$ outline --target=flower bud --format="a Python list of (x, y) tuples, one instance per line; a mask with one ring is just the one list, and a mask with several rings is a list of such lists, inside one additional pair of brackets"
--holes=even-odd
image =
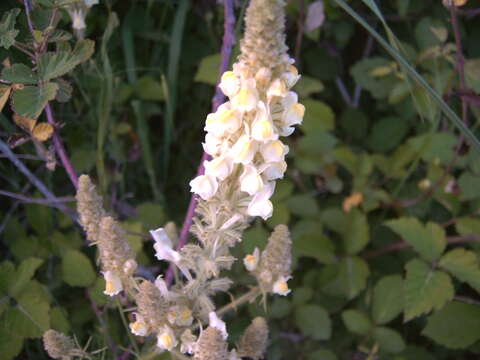
[(105, 216), (106, 212), (103, 208), (102, 199), (97, 192), (95, 186), (88, 175), (81, 175), (78, 180), (78, 187), (76, 196), (77, 204), (77, 209), (79, 216), (79, 221), (86, 233), (88, 241), (92, 242), (96, 242), (98, 237), (99, 225), (101, 218)]
[(228, 360), (228, 353), (227, 344), (220, 330), (214, 327), (209, 326), (206, 330), (202, 331), (200, 335), (197, 343), (195, 347), (194, 360)]
[(43, 340), (44, 348), (47, 352), (50, 357), (56, 359), (66, 358), (72, 356), (72, 353), (75, 349), (75, 344), (73, 340), (69, 337), (61, 333), (51, 329), (46, 331), (43, 335)]
[(191, 187), (191, 192), (198, 194), (202, 199), (207, 200), (214, 196), (218, 189), (218, 183), (215, 177), (211, 175), (200, 175), (193, 179), (189, 184)]
[(262, 359), (265, 353), (267, 346), (269, 333), (267, 323), (263, 317), (256, 317), (247, 328), (241, 338), (238, 347), (238, 356), (243, 357), (247, 357), (256, 360)]

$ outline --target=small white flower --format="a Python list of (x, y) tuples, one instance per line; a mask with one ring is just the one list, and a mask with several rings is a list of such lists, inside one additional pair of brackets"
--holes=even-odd
[(258, 93), (255, 86), (255, 79), (249, 79), (246, 81), (244, 81), (239, 91), (231, 100), (233, 108), (237, 109), (240, 111), (250, 111), (256, 108), (259, 98)]
[(205, 137), (205, 143), (202, 143), (203, 148), (206, 153), (212, 156), (217, 156), (220, 150), (222, 142), (222, 140), (211, 133), (207, 133)]
[(292, 65), (291, 64), (288, 68), (288, 72), (287, 70), (283, 75), (284, 80), (285, 79), (286, 84), (288, 88), (292, 88), (297, 82), (300, 78), (301, 77), (298, 73), (298, 71), (296, 67)]
[(226, 156), (221, 156), (213, 159), (209, 161), (205, 161), (204, 164), (205, 170), (205, 174), (214, 176), (218, 179), (223, 180), (228, 177), (231, 173), (233, 169), (233, 163), (232, 159)]
[(159, 290), (161, 294), (165, 299), (169, 300), (172, 296), (171, 292), (170, 292), (166, 283), (161, 274), (156, 279), (154, 283), (155, 285)]
[(120, 277), (111, 271), (107, 271), (103, 273), (106, 283), (106, 288), (104, 292), (104, 294), (111, 296), (117, 295), (119, 293), (123, 290), (123, 286)]
[(133, 334), (139, 336), (146, 336), (148, 333), (148, 327), (144, 320), (142, 316), (137, 313), (135, 313), (135, 317), (136, 321), (132, 323), (129, 324), (130, 329)]
[(253, 254), (247, 254), (243, 260), (245, 266), (248, 271), (254, 271), (257, 267), (260, 257), (260, 252), (258, 248), (255, 248)]
[(232, 158), (234, 163), (238, 163), (247, 164), (251, 163), (255, 154), (256, 148), (256, 143), (250, 139), (247, 135), (242, 135), (236, 142), (231, 149), (230, 153), (230, 157)]
[(221, 81), (219, 85), (220, 88), (225, 95), (229, 97), (233, 97), (239, 90), (240, 86), (240, 80), (235, 74), (233, 71), (225, 71), (221, 77)]
[(126, 275), (129, 276), (133, 275), (137, 268), (137, 263), (134, 259), (130, 259), (126, 261), (123, 266), (123, 270)]
[(284, 296), (288, 295), (291, 291), (288, 287), (287, 281), (292, 277), (288, 277), (280, 276), (277, 281), (273, 284), (273, 293), (278, 294)]
[(155, 230), (150, 230), (151, 235), (155, 241), (154, 248), (156, 251), (155, 257), (159, 260), (165, 260), (170, 261), (174, 263), (178, 263), (180, 261), (181, 257), (179, 253), (173, 249), (172, 241), (168, 236), (164, 228), (159, 228)]
[(86, 15), (84, 10), (82, 9), (73, 9), (69, 12), (72, 19), (73, 25), (72, 23), (72, 28), (76, 30), (82, 30), (86, 28), (85, 17)]
[(270, 116), (268, 107), (266, 106), (264, 102), (260, 101), (258, 105), (256, 117), (252, 125), (252, 138), (258, 141), (264, 142), (277, 139), (278, 135), (275, 131), (273, 123)]
[(226, 221), (225, 222), (221, 227), (220, 230), (226, 230), (231, 227), (237, 222), (239, 221), (243, 221), (244, 216), (238, 213), (236, 213)]
[(236, 350), (234, 349), (232, 349), (229, 354), (228, 356), (228, 360), (241, 360), (241, 359), (237, 354)]
[(278, 162), (283, 161), (285, 156), (289, 150), (289, 146), (285, 145), (279, 140), (275, 140), (261, 146), (260, 151), (263, 157), (266, 162)]
[(212, 134), (217, 137), (221, 137), (228, 133), (233, 133), (239, 129), (242, 124), (242, 120), (236, 109), (232, 107), (230, 102), (226, 102), (218, 107), (217, 111), (208, 115), (206, 120), (206, 124), (204, 130)]
[(187, 329), (182, 333), (181, 338), (181, 346), (180, 351), (183, 353), (193, 354), (195, 351), (196, 344), (197, 340), (197, 336), (193, 335), (190, 329)]
[(263, 67), (259, 69), (255, 75), (255, 79), (257, 83), (261, 84), (265, 84), (270, 81), (271, 77), (271, 70), (267, 68)]
[(285, 172), (287, 168), (287, 163), (284, 161), (278, 161), (280, 162), (266, 163), (261, 165), (259, 169), (259, 171), (261, 174), (263, 179), (268, 180), (274, 180), (283, 178)]
[(244, 166), (244, 170), (240, 177), (240, 189), (245, 192), (247, 192), (249, 195), (253, 195), (260, 191), (263, 186), (263, 181), (255, 166), (249, 164)]
[(273, 205), (269, 199), (273, 194), (275, 186), (275, 182), (269, 182), (264, 185), (261, 191), (254, 195), (253, 198), (248, 206), (247, 210), (247, 214), (251, 216), (260, 216), (265, 220), (272, 216), (273, 209)]
[(173, 349), (178, 343), (178, 342), (171, 328), (167, 326), (164, 326), (158, 334), (157, 337), (157, 345), (160, 349), (169, 351)]
[(215, 328), (219, 330), (223, 336), (224, 340), (226, 340), (228, 336), (228, 334), (226, 330), (226, 324), (222, 320), (218, 318), (217, 314), (214, 312), (210, 312), (209, 315), (209, 326)]
[(167, 317), (168, 321), (173, 325), (183, 326), (187, 327), (191, 325), (193, 321), (192, 312), (188, 307), (175, 305), (168, 310)]
[(267, 97), (269, 100), (276, 96), (277, 97), (284, 97), (287, 93), (287, 89), (286, 85), (284, 81), (280, 79), (275, 79), (272, 83), (267, 91)]
[(211, 175), (200, 175), (190, 181), (189, 185), (191, 186), (191, 191), (199, 195), (202, 199), (207, 200), (214, 196), (218, 189), (218, 183), (215, 177)]

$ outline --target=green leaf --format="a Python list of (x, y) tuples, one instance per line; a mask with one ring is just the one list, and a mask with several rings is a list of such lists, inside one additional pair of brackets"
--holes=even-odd
[(19, 32), (18, 30), (14, 29), (16, 21), (16, 17), (20, 14), (20, 9), (14, 8), (4, 13), (0, 22), (0, 47), (3, 47), (8, 50), (15, 43), (15, 39)]
[(299, 97), (303, 98), (308, 96), (312, 94), (320, 92), (324, 90), (324, 84), (319, 80), (315, 78), (303, 75), (295, 86), (295, 90), (299, 96)]
[(50, 308), (48, 303), (41, 298), (36, 296), (30, 292), (28, 292), (19, 299), (17, 307), (24, 319), (18, 320), (27, 325), (23, 330), (22, 335), (28, 338), (34, 338), (41, 337), (45, 331), (50, 328), (50, 317), (49, 312)]
[(333, 352), (329, 350), (325, 350), (321, 349), (323, 350), (318, 350), (311, 353), (307, 355), (307, 360), (336, 360), (338, 359), (334, 352)]
[(17, 114), (21, 116), (33, 119), (37, 119), (42, 112), (47, 103), (55, 98), (59, 87), (54, 83), (46, 83), (42, 86), (25, 86), (23, 89), (15, 90), (12, 97), (12, 107)]
[(292, 309), (292, 305), (290, 301), (286, 298), (282, 297), (275, 297), (271, 305), (270, 310), (268, 313), (269, 317), (275, 319), (282, 319), (287, 317)]
[(460, 217), (462, 218), (458, 218), (457, 222), (455, 224), (456, 231), (462, 236), (476, 234), (480, 234), (480, 220), (476, 218), (472, 217)]
[(26, 212), (26, 217), (30, 226), (34, 229), (37, 235), (42, 235), (44, 236), (49, 235), (53, 228), (53, 217), (52, 210), (42, 205), (36, 204), (28, 204), (24, 205)]
[(143, 223), (146, 230), (157, 228), (159, 224), (165, 223), (165, 214), (164, 210), (162, 206), (153, 202), (145, 202), (137, 207), (137, 214), (138, 212), (137, 218)]
[[(443, 132), (441, 133), (430, 133), (410, 138), (407, 142), (407, 145), (420, 154), (422, 159), (427, 162), (436, 160), (440, 160), (441, 163), (446, 164), (451, 160), (454, 154), (454, 149), (457, 142), (456, 136), (450, 133)], [(431, 104), (427, 106), (431, 108)]]
[(304, 118), (302, 123), (301, 128), (306, 134), (316, 134), (330, 130), (334, 129), (335, 121), (335, 116), (330, 106), (323, 102), (311, 99), (304, 99), (303, 103), (306, 109)]
[(297, 326), (302, 332), (306, 336), (308, 336), (315, 340), (326, 340), (330, 338), (331, 334), (331, 321), (329, 317), (328, 312), (322, 307), (318, 305), (305, 305), (296, 309), (295, 314), (295, 321)]
[(429, 222), (424, 226), (418, 219), (411, 217), (406, 217), (388, 221), (384, 224), (392, 229), (396, 233), (406, 242), (412, 246), (425, 260), (432, 261), (438, 259), (445, 249), (446, 245), (445, 232), (443, 228), (436, 224)]
[(441, 271), (436, 271), (431, 268), (424, 262), (417, 259), (412, 259), (406, 266), (406, 275), (404, 293), (405, 291), (405, 307), (404, 320), (409, 321), (415, 317), (429, 312), (433, 309), (440, 309), (449, 301), (453, 299), (454, 295), (454, 289), (449, 275)]
[(476, 254), (463, 248), (457, 248), (446, 253), (439, 261), (439, 266), (451, 273), (455, 277), (461, 281), (467, 283), (480, 293), (480, 268), (478, 263)]
[(480, 306), (454, 301), (429, 317), (426, 326), (422, 332), (422, 334), (430, 338), (441, 345), (453, 349), (463, 349), (468, 347), (480, 339)]
[(23, 84), (35, 84), (38, 82), (38, 78), (36, 74), (27, 66), (23, 64), (13, 64), (12, 66), (4, 68), (1, 73), (1, 79), (8, 82), (12, 83)]
[(135, 84), (135, 90), (136, 94), (140, 99), (144, 100), (157, 101), (161, 101), (165, 99), (163, 92), (162, 84), (150, 76), (142, 76)]
[(21, 292), (27, 284), (32, 278), (35, 272), (43, 263), (42, 259), (32, 257), (23, 261), (20, 265), (17, 270), (15, 281), (10, 287), (9, 292), (12, 296), (15, 296)]
[(286, 201), (286, 203), (292, 213), (298, 216), (303, 217), (311, 217), (317, 215), (319, 212), (319, 208), (315, 198), (308, 194), (297, 195), (293, 196)]
[(41, 55), (38, 64), (38, 72), (40, 80), (47, 81), (62, 76), (73, 70), (78, 65), (88, 60), (93, 55), (95, 42), (91, 40), (79, 40), (72, 51), (63, 50), (52, 53), (53, 52), (48, 52)]
[(391, 65), (391, 61), (380, 57), (369, 57), (359, 61), (351, 68), (350, 72), (357, 84), (362, 86), (371, 93), (374, 98), (379, 99), (383, 99), (387, 97), (394, 85), (398, 82), (393, 75), (379, 77), (375, 77), (371, 74), (373, 70), (382, 67), (386, 67)]
[(313, 295), (313, 289), (309, 287), (299, 287), (301, 288), (296, 288), (294, 292), (293, 293), (293, 298), (292, 302), (294, 306), (298, 306), (303, 305), (310, 301)]
[(389, 322), (399, 315), (403, 311), (404, 301), (403, 288), (404, 286), (402, 277), (399, 275), (390, 275), (382, 278), (378, 281), (374, 289), (373, 297), (372, 312), (373, 319), (376, 324), (385, 324)]
[(63, 278), (65, 282), (71, 286), (75, 286), (86, 287), (90, 285), (95, 281), (96, 277), (93, 267), (89, 259), (81, 252), (77, 250), (68, 250), (62, 259), (62, 266)]
[(401, 335), (396, 331), (392, 329), (385, 327), (378, 327), (374, 329), (373, 336), (375, 340), (378, 344), (381, 350), (390, 353), (394, 353), (394, 354), (402, 352), (405, 348), (406, 344)]
[(368, 244), (370, 237), (369, 227), (366, 215), (357, 209), (352, 209), (345, 217), (345, 223), (343, 229), (343, 241), (346, 253), (352, 255), (356, 254), (359, 252)]
[[(71, 84), (67, 81), (60, 78), (53, 81), (59, 86), (59, 87), (55, 100), (62, 103), (68, 102), (71, 98), (73, 91)], [(78, 169), (75, 170), (79, 171)]]
[(220, 54), (215, 54), (204, 57), (201, 61), (194, 79), (194, 81), (205, 83), (211, 85), (216, 85), (219, 75), (219, 69), (221, 58)]
[(13, 263), (9, 261), (3, 261), (0, 265), (0, 297), (1, 295), (5, 295), (7, 294), (10, 287), (11, 287), (15, 280), (15, 267)]
[(349, 299), (352, 299), (358, 295), (366, 286), (367, 279), (370, 273), (368, 265), (364, 260), (356, 256), (350, 256), (342, 259), (338, 264), (330, 265), (328, 269), (333, 273), (332, 279), (322, 289), (329, 294), (339, 296), (341, 295)]
[(350, 332), (360, 335), (365, 335), (369, 332), (373, 325), (371, 321), (368, 316), (364, 313), (358, 310), (350, 309), (351, 310), (346, 310), (342, 312), (342, 319), (345, 325)]
[(460, 200), (466, 201), (480, 198), (480, 188), (478, 185), (478, 176), (465, 171), (460, 177), (458, 181), (458, 184), (461, 190)]
[(15, 358), (19, 354), (21, 350), (23, 345), (24, 339), (20, 334), (16, 333), (12, 325), (14, 318), (15, 314), (17, 314), (16, 309), (11, 308), (7, 310), (6, 315), (0, 318), (0, 352), (2, 355), (2, 359), (6, 360), (10, 360)]
[(293, 245), (293, 250), (301, 256), (307, 257), (311, 257), (317, 259), (320, 263), (330, 264), (336, 262), (335, 248), (332, 242), (329, 238), (324, 235), (320, 233), (315, 233), (309, 232), (303, 234), (294, 240)]
[(50, 314), (51, 328), (58, 331), (65, 333), (68, 333), (70, 330), (70, 326), (67, 312), (62, 308), (58, 306), (51, 308)]
[(399, 117), (385, 117), (375, 122), (371, 133), (368, 139), (368, 144), (371, 149), (376, 152), (387, 152), (396, 148), (401, 143), (408, 131), (409, 125), (407, 121)]

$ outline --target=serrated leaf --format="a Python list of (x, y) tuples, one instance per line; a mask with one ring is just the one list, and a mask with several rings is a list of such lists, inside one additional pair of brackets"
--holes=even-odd
[(376, 152), (387, 152), (396, 148), (401, 143), (408, 131), (409, 127), (408, 122), (399, 117), (386, 117), (376, 121), (372, 129), (372, 131), (368, 139), (368, 144), (371, 149)]
[(1, 79), (8, 82), (18, 84), (35, 84), (39, 81), (37, 75), (33, 72), (31, 68), (23, 64), (14, 64), (9, 67), (4, 68), (1, 73)]
[(16, 18), (20, 13), (20, 9), (14, 8), (4, 13), (0, 22), (0, 47), (3, 47), (8, 50), (12, 46), (14, 45), (16, 36), (18, 35), (19, 31), (15, 29)]
[(478, 218), (470, 217), (460, 217), (462, 218), (458, 218), (455, 224), (455, 228), (458, 233), (463, 236), (475, 234), (480, 234), (480, 221)]
[(364, 313), (358, 310), (350, 309), (351, 310), (346, 310), (342, 312), (342, 319), (344, 324), (350, 332), (360, 335), (365, 335), (369, 332), (373, 325), (371, 321), (368, 316)]
[(329, 294), (339, 296), (343, 296), (349, 299), (352, 299), (358, 295), (366, 286), (367, 279), (370, 273), (368, 265), (365, 261), (357, 256), (350, 256), (342, 259), (338, 264), (330, 265), (330, 270), (333, 272), (331, 281), (324, 285), (323, 290)]
[(2, 355), (2, 359), (6, 360), (10, 360), (17, 356), (21, 351), (24, 339), (20, 334), (16, 333), (12, 327), (12, 322), (16, 313), (16, 310), (12, 308), (8, 308), (4, 316), (0, 318), (0, 352)]
[(310, 257), (317, 259), (320, 263), (330, 264), (336, 262), (335, 248), (331, 240), (323, 234), (319, 233), (308, 232), (303, 234), (294, 240), (293, 245), (293, 250), (301, 256)]
[(33, 129), (32, 132), (32, 136), (37, 140), (41, 142), (47, 141), (53, 134), (54, 130), (53, 126), (50, 124), (46, 122), (40, 122), (42, 123), (38, 123)]
[(418, 259), (412, 259), (406, 266), (406, 275), (404, 292), (405, 296), (405, 307), (404, 320), (408, 321), (418, 316), (429, 312), (433, 309), (440, 309), (449, 301), (453, 299), (454, 295), (454, 289), (449, 275), (441, 271), (437, 271), (428, 266), (426, 263)]
[(22, 335), (28, 338), (34, 338), (41, 337), (45, 331), (50, 328), (49, 303), (29, 292), (18, 299), (17, 307), (22, 315), (25, 319), (21, 321), (28, 325), (23, 331)]
[(343, 241), (346, 253), (352, 255), (356, 254), (362, 250), (368, 243), (370, 238), (370, 234), (369, 227), (366, 215), (357, 209), (352, 209), (345, 217), (345, 222), (343, 230)]
[(96, 277), (93, 267), (88, 257), (81, 252), (77, 250), (68, 250), (65, 254), (62, 259), (62, 268), (63, 278), (65, 282), (71, 286), (75, 286), (86, 287), (91, 285), (95, 281)]
[(71, 40), (72, 36), (72, 34), (64, 30), (56, 29), (49, 35), (48, 40), (48, 42), (53, 42), (66, 41)]
[(388, 221), (384, 224), (392, 229), (396, 233), (401, 236), (403, 240), (409, 244), (426, 260), (431, 261), (438, 259), (445, 249), (446, 245), (445, 232), (443, 228), (436, 224), (429, 222), (424, 226), (418, 219), (411, 217), (406, 217)]
[(295, 321), (297, 326), (305, 336), (308, 336), (315, 340), (326, 340), (330, 338), (331, 334), (331, 321), (327, 311), (322, 307), (318, 305), (304, 305), (296, 309), (295, 314)]
[(389, 75), (381, 77), (375, 77), (370, 74), (375, 69), (381, 67), (389, 67), (392, 61), (379, 57), (369, 57), (359, 61), (351, 68), (350, 72), (356, 83), (362, 86), (371, 93), (374, 98), (378, 99), (382, 99), (387, 97), (391, 90), (399, 81), (392, 75)]
[(212, 85), (216, 84), (219, 77), (218, 71), (220, 64), (220, 54), (215, 54), (204, 57), (200, 63), (197, 72), (195, 76), (194, 81), (200, 82)]
[(71, 71), (80, 64), (88, 60), (93, 55), (94, 49), (94, 42), (91, 40), (79, 40), (72, 51), (63, 50), (52, 53), (50, 52), (42, 54), (38, 62), (38, 70), (39, 78), (43, 81), (47, 81), (64, 75)]
[(373, 297), (372, 312), (373, 319), (376, 324), (382, 325), (388, 323), (400, 314), (403, 310), (404, 302), (403, 288), (404, 286), (402, 277), (399, 275), (390, 275), (382, 278), (378, 281), (374, 289)]
[(392, 329), (385, 327), (378, 327), (374, 329), (373, 336), (375, 340), (378, 344), (381, 350), (390, 353), (394, 353), (394, 354), (402, 352), (405, 348), (406, 344), (401, 335), (396, 331)]
[(12, 106), (14, 110), (18, 115), (34, 119), (37, 119), (42, 112), (47, 103), (55, 98), (58, 89), (58, 85), (54, 83), (45, 83), (42, 87), (32, 86), (25, 86), (23, 89), (15, 90), (12, 96)]
[(476, 254), (463, 248), (457, 248), (446, 253), (439, 261), (439, 266), (446, 270), (459, 280), (467, 283), (480, 293), (480, 269)]
[(468, 347), (480, 339), (480, 308), (476, 305), (459, 302), (455, 301), (446, 305), (444, 308), (430, 316), (427, 321), (427, 325), (422, 332), (422, 334), (432, 339), (439, 344), (452, 349), (463, 349)]
[(15, 296), (21, 292), (25, 286), (32, 278), (35, 272), (43, 263), (42, 259), (32, 257), (23, 261), (19, 266), (16, 273), (16, 279), (14, 283), (10, 286), (9, 293), (13, 296)]

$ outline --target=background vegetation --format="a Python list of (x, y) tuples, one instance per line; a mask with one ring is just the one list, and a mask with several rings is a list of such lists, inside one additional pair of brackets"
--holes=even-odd
[[(287, 39), (303, 77), (296, 89), (307, 109), (301, 131), (290, 139), (287, 177), (278, 183), (274, 201), (274, 216), (265, 223), (257, 220), (234, 251), (237, 259), (264, 245), (272, 227), (283, 222), (292, 230), (295, 262), (291, 296), (270, 300), (266, 314), (260, 305), (251, 304), (226, 317), (233, 343), (249, 322), (244, 313), (267, 316), (272, 334), (267, 359), (299, 359), (314, 360), (355, 359), (436, 360), (478, 358), (480, 351), (480, 269), (478, 263), (480, 231), (479, 154), (442, 111), (438, 103), (334, 0), (315, 1), (293, 0), (287, 3)], [(70, 102), (52, 102), (61, 136), (77, 172), (95, 176), (111, 212), (118, 216), (128, 231), (145, 277), (152, 277), (166, 270), (154, 260), (148, 231), (171, 220), (181, 225), (189, 199), (188, 182), (195, 174), (201, 154), (204, 120), (210, 108), (219, 66), (224, 17), (222, 4), (212, 0), (102, 1), (88, 12), (86, 37), (95, 41), (95, 54), (64, 77), (74, 90)], [(39, 187), (20, 172), (2, 146), (0, 157), (0, 354), (2, 359), (47, 359), (39, 337), (48, 327), (74, 335), (82, 345), (90, 340), (90, 348), (110, 348), (103, 358), (128, 358), (129, 338), (113, 301), (102, 294), (104, 284), (95, 267), (95, 251), (85, 246), (84, 237), (72, 218), (74, 188), (60, 163), (54, 164), (52, 140), (42, 142), (37, 139), (12, 148), (15, 155), (52, 193), (53, 198), (39, 192)], [(480, 12), (475, 1), (453, 11), (438, 1), (385, 0), (378, 3), (381, 13), (372, 12), (372, 0), (348, 2), (373, 28), (382, 33), (473, 132), (478, 133), (480, 78)], [(7, 103), (0, 117), (0, 141), (11, 144), (24, 137), (36, 137), (13, 121), (15, 106)], [(1, 44), (0, 61), (32, 65), (25, 53)], [(239, 263), (230, 275), (237, 283), (231, 294), (242, 294), (252, 281)], [(21, 40), (29, 41), (24, 11), (16, 18)], [(5, 0), (0, 3), (0, 13), (23, 6), (22, 1)], [(236, 1), (237, 38), (246, 1)], [(71, 20), (65, 11), (57, 28), (70, 31)], [(380, 17), (382, 13), (390, 28), (385, 29)], [(0, 26), (1, 39), (7, 29)]]

